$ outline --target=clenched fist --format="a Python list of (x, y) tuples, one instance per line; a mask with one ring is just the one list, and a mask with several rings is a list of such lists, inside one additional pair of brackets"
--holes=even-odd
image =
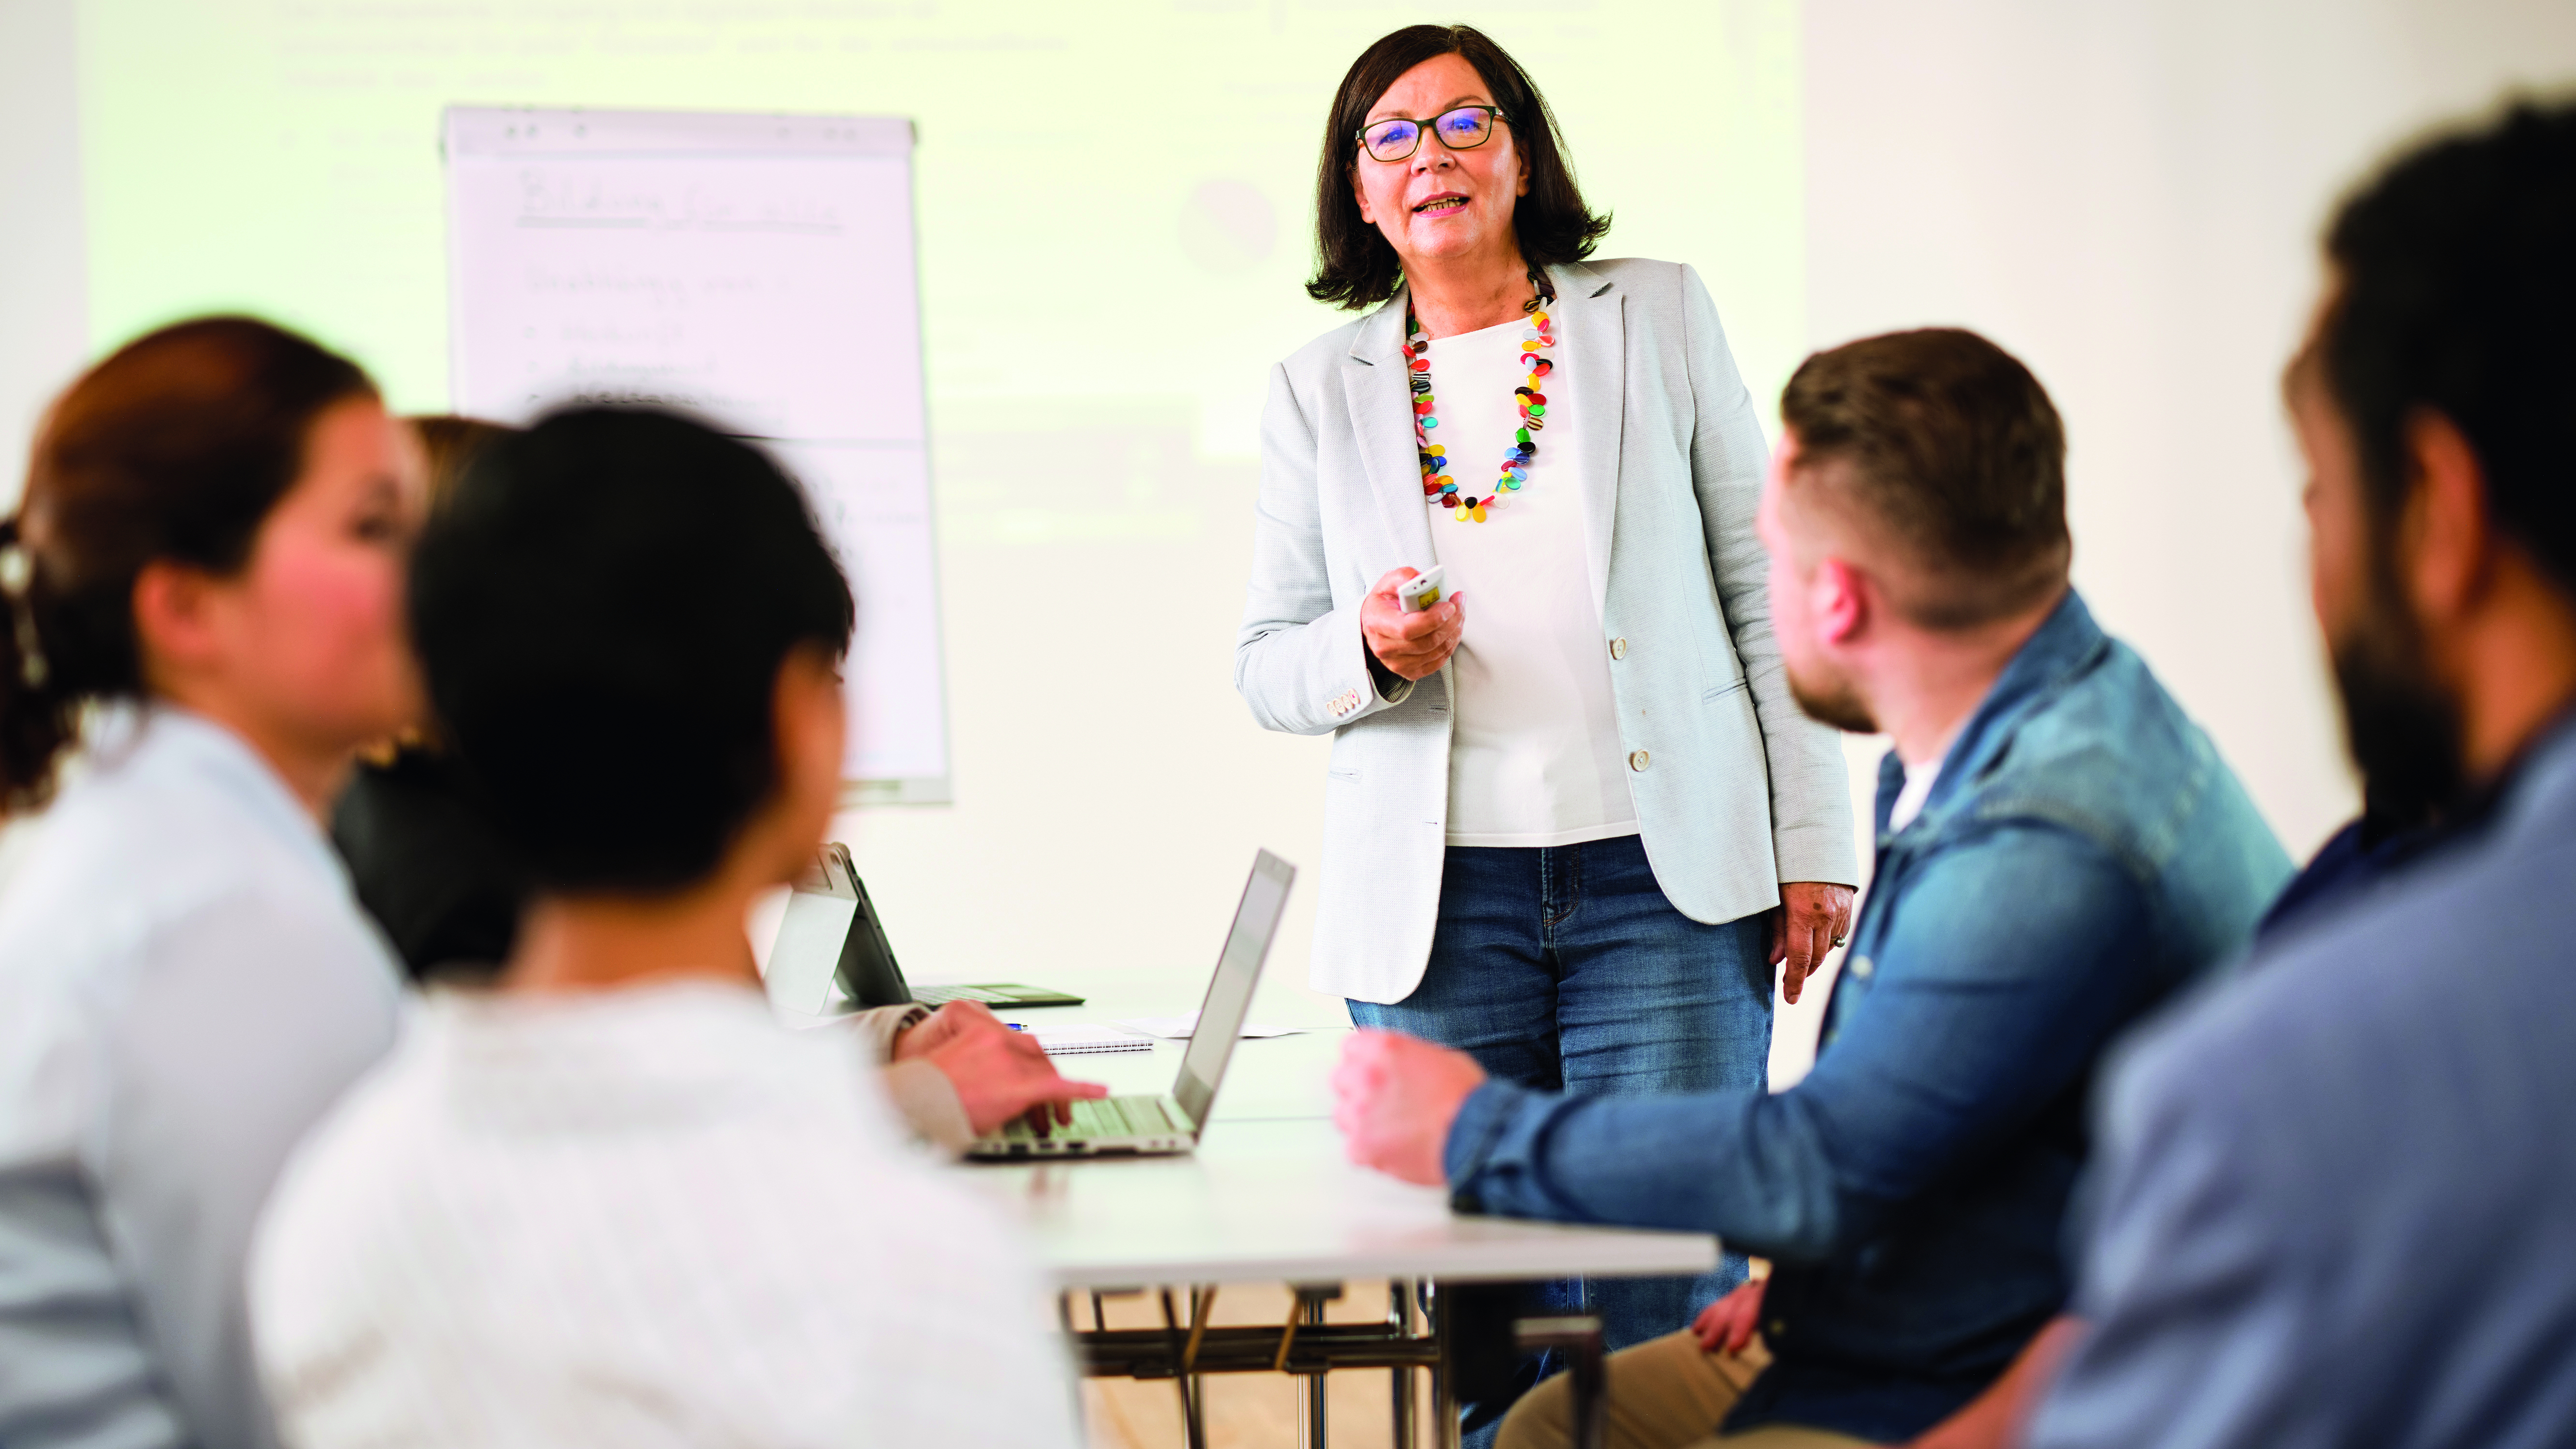
[(1337, 1100), (1335, 1122), (1345, 1136), (1347, 1154), (1351, 1161), (1408, 1181), (1436, 1186), (1444, 1182), (1443, 1151), (1449, 1129), (1464, 1102), (1486, 1078), (1486, 1073), (1466, 1054), (1396, 1033), (1362, 1029), (1348, 1038), (1332, 1078)]

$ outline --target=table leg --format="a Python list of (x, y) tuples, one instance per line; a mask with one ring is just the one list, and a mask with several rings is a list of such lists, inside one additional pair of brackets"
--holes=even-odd
[[(1412, 1367), (1400, 1366), (1390, 1370), (1391, 1449), (1415, 1449), (1416, 1433), (1414, 1397), (1415, 1380)], [(1397, 1336), (1410, 1335), (1413, 1285), (1409, 1280), (1394, 1279), (1389, 1282), (1389, 1321)]]
[(1520, 1319), (1513, 1326), (1518, 1347), (1525, 1353), (1553, 1350), (1564, 1352), (1570, 1357), (1566, 1377), (1570, 1380), (1574, 1426), (1573, 1449), (1606, 1449), (1606, 1373), (1602, 1320), (1590, 1314)]
[(1436, 1358), (1433, 1374), (1433, 1405), (1435, 1449), (1460, 1449), (1460, 1422), (1453, 1363), (1455, 1338), (1446, 1296), (1435, 1282), (1430, 1288), (1431, 1296), (1426, 1306), (1435, 1340)]
[[(1327, 1442), (1327, 1373), (1335, 1369), (1391, 1369), (1394, 1449), (1424, 1446), (1418, 1418), (1426, 1406), (1412, 1374), (1417, 1368), (1433, 1371), (1431, 1412), (1441, 1421), (1427, 1449), (1458, 1449), (1457, 1364), (1462, 1346), (1473, 1348), (1458, 1331), (1459, 1292), (1440, 1293), (1429, 1281), (1392, 1280), (1387, 1317), (1379, 1322), (1328, 1322), (1326, 1305), (1346, 1292), (1343, 1284), (1291, 1285), (1295, 1303), (1284, 1326), (1219, 1326), (1212, 1321), (1216, 1289), (1204, 1284), (1129, 1291), (1153, 1294), (1162, 1314), (1160, 1326), (1112, 1329), (1097, 1327), (1074, 1334), (1086, 1376), (1174, 1379), (1188, 1449), (1206, 1449), (1209, 1439), (1204, 1392), (1207, 1373), (1287, 1372), (1310, 1381), (1297, 1388), (1301, 1438), (1312, 1446)], [(1175, 1300), (1182, 1290), (1191, 1296), (1186, 1311)]]
[[(1174, 1374), (1185, 1431), (1187, 1449), (1207, 1449), (1201, 1377), (1185, 1370), (1193, 1357), (1197, 1335), (1195, 1331), (1185, 1338), (1169, 1289), (1159, 1290), (1160, 1305), (1171, 1344), (1174, 1364), (1184, 1370)], [(1199, 1292), (1192, 1289), (1192, 1330), (1203, 1329), (1203, 1312)]]
[[(1327, 1374), (1319, 1372), (1305, 1376), (1301, 1418), (1304, 1422), (1307, 1449), (1328, 1449), (1327, 1428)], [(1308, 1326), (1325, 1323), (1326, 1298), (1320, 1293), (1302, 1290), (1298, 1292), (1300, 1320)]]

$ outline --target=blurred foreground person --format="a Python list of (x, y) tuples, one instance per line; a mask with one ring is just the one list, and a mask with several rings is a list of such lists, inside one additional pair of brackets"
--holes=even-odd
[(399, 990), (397, 966), (356, 903), (318, 823), (357, 749), (417, 715), (418, 689), (401, 631), (403, 561), (417, 514), (417, 463), (361, 370), (306, 340), (249, 318), (186, 322), (140, 338), (96, 365), (52, 405), (39, 433), (20, 514), (0, 525), (0, 795), (15, 810), (46, 801), (62, 757), (79, 748), (84, 767), (52, 803), (39, 848), (0, 900), (0, 1445), (257, 1449), (275, 1441), (257, 1386), (243, 1301), (243, 1264), (258, 1209), (294, 1142), (393, 1040)]
[(1074, 1439), (1066, 1365), (1031, 1257), (996, 1208), (909, 1148), (868, 1057), (846, 1033), (787, 1031), (764, 1001), (743, 929), (751, 898), (807, 869), (837, 802), (846, 720), (837, 665), (852, 631), (852, 596), (791, 482), (754, 449), (677, 418), (645, 412), (574, 411), (490, 446), (423, 537), (410, 593), (413, 633), (446, 741), (483, 785), (497, 825), (539, 887), (495, 990), (433, 989), (393, 1055), (319, 1128), (282, 1180), (259, 1239), (252, 1285), (262, 1369), (294, 1445), (1067, 1445)]
[[(331, 809), (331, 841), (347, 864), (359, 900), (387, 934), (412, 980), (488, 981), (508, 954), (527, 891), (524, 866), (486, 823), (466, 774), (423, 720), (365, 752)], [(500, 425), (455, 415), (404, 418), (426, 457), (427, 505), (433, 514), (443, 506), (475, 452), (512, 431)]]
[(2576, 107), (2523, 108), (2405, 155), (2346, 203), (2327, 234), (2328, 293), (2286, 387), (2309, 478), (2313, 589), (2355, 758), (2367, 780), (2446, 801), (2444, 843), (2360, 900), (2298, 920), (2259, 951), (2242, 979), (2141, 1040), (2108, 1085), (2101, 1113), (2102, 1161), (2075, 1309), (2090, 1325), (2031, 1428), (2042, 1446), (2562, 1445), (2576, 1433), (2576, 971), (2576, 472)]
[[(1448, 1184), (1462, 1208), (1519, 1216), (1695, 1229), (1776, 1260), (1773, 1275), (1718, 1300), (1694, 1327), (1611, 1356), (1610, 1439), (1619, 1446), (1877, 1444), (1916, 1435), (1980, 1394), (2063, 1305), (2069, 1286), (2059, 1239), (2069, 1194), (2087, 1157), (2082, 1111), (2099, 1055), (2118, 1032), (2242, 944), (2289, 865), (2226, 764), (2133, 652), (2103, 632), (2069, 584), (2061, 423), (2039, 382), (2016, 360), (1976, 334), (1942, 328), (1864, 339), (1808, 358), (1783, 394), (1784, 443), (1759, 509), (1774, 627), (1798, 702), (1821, 721), (1893, 739), (1879, 776), (1877, 869), (1826, 1013), (1815, 1069), (1793, 1088), (1613, 1099), (1534, 1091), (1485, 1077), (1470, 1058), (1391, 1033), (1355, 1035), (1336, 1079), (1352, 1156), (1404, 1177)], [(1569, 1443), (1569, 1395), (1560, 1382), (1535, 1389), (1502, 1424), (1505, 1449)]]
[[(362, 758), (332, 810), (332, 840), (348, 867), (360, 901), (389, 935), (414, 981), (489, 986), (509, 958), (533, 885), (519, 849), (492, 824), (492, 812), (471, 772), (443, 743), (434, 722), (422, 719)], [(854, 1013), (834, 1028), (863, 1037), (873, 1058), (886, 1064), (883, 1085), (914, 1134), (951, 1152), (1020, 1116), (1066, 1118), (1071, 1098), (1101, 1095), (1102, 1089), (1066, 1081), (1031, 1039), (1014, 1033), (981, 1003), (955, 1001), (937, 1010), (903, 1004)], [(514, 430), (461, 416), (407, 418), (426, 455), (430, 512), (442, 510), (477, 453)]]

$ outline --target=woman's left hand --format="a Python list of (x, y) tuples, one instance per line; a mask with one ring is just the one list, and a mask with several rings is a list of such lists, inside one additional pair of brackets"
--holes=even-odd
[(1774, 965), (1786, 963), (1782, 981), (1782, 997), (1791, 1004), (1798, 1001), (1805, 978), (1821, 963), (1830, 950), (1843, 944), (1850, 928), (1855, 892), (1850, 886), (1826, 882), (1788, 882), (1781, 885), (1782, 904), (1771, 912), (1769, 960)]

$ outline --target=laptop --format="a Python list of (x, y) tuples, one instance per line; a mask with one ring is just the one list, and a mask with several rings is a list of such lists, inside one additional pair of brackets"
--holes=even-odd
[(958, 1000), (976, 1001), (996, 1010), (1084, 1005), (1085, 998), (1052, 988), (1015, 983), (926, 984), (913, 988), (912, 1000), (935, 1007)]
[(850, 1006), (862, 1009), (916, 1002), (933, 1008), (961, 998), (1003, 1009), (1083, 1005), (1084, 998), (1050, 988), (1006, 983), (910, 987), (906, 982), (846, 846), (835, 841), (822, 847), (812, 867), (791, 892), (762, 972), (769, 994), (781, 1006), (806, 1016), (825, 1016)]
[(777, 1005), (807, 1016), (823, 1016), (853, 1004), (862, 1008), (905, 1003), (913, 1000), (846, 846), (836, 842), (824, 845), (808, 874), (795, 884), (762, 970), (767, 993)]
[(1172, 1090), (1160, 1096), (1121, 1096), (1072, 1103), (1072, 1121), (1041, 1135), (1021, 1119), (968, 1145), (966, 1156), (981, 1160), (1018, 1161), (1124, 1155), (1163, 1155), (1191, 1152), (1205, 1130), (1216, 1095), (1248, 1011), (1295, 876), (1294, 867), (1265, 850), (1258, 853), (1230, 927)]

